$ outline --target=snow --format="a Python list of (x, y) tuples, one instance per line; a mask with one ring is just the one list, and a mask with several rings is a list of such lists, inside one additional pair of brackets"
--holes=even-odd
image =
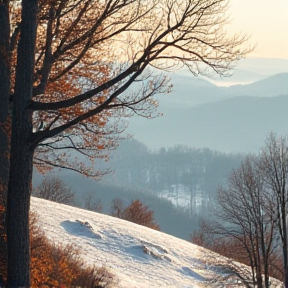
[(109, 216), (49, 201), (32, 197), (31, 202), (31, 210), (37, 212), (39, 225), (44, 231), (47, 237), (53, 241), (60, 242), (64, 244), (71, 244), (79, 250), (80, 254), (88, 265), (104, 266), (115, 275), (116, 282), (115, 287), (127, 288), (170, 287), (188, 288), (205, 287), (221, 287), (220, 283), (226, 283), (224, 277), (227, 273), (227, 268), (229, 260), (214, 253), (191, 243), (163, 233), (129, 222)]

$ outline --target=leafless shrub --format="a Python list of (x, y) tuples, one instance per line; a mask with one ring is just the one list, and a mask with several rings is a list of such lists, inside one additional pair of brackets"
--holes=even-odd
[(69, 187), (67, 187), (63, 181), (56, 177), (52, 176), (50, 177), (46, 177), (36, 189), (32, 191), (32, 195), (37, 197), (56, 202), (64, 204), (73, 204), (74, 200), (74, 194)]
[(123, 200), (119, 198), (116, 198), (112, 200), (111, 211), (111, 216), (123, 219), (124, 215), (124, 209), (125, 209), (124, 205)]
[(91, 211), (98, 212), (102, 212), (103, 206), (100, 198), (93, 199), (93, 198), (92, 194), (88, 194), (84, 201), (84, 209)]

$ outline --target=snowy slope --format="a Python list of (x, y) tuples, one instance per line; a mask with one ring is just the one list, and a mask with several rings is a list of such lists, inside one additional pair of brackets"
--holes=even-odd
[[(168, 287), (222, 287), (229, 272), (227, 265), (228, 260), (212, 252), (185, 241), (163, 233), (119, 219), (104, 215), (32, 197), (31, 204), (31, 209), (37, 212), (39, 219), (39, 224), (51, 240), (72, 244), (79, 249), (87, 264), (106, 266), (118, 279), (117, 287), (129, 288)], [(244, 266), (234, 263), (238, 267), (247, 270)]]

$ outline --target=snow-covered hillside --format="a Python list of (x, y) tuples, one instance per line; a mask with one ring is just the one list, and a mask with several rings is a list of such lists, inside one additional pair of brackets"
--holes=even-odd
[[(116, 218), (36, 198), (31, 199), (31, 209), (37, 212), (39, 219), (39, 224), (50, 239), (66, 244), (70, 243), (79, 249), (87, 264), (105, 266), (117, 277), (117, 287), (125, 288), (172, 287), (190, 288), (195, 287), (224, 287), (227, 282), (237, 280), (226, 280), (232, 275), (231, 270), (232, 265), (242, 271), (249, 271), (249, 269), (207, 250), (185, 241), (163, 233)], [(276, 287), (276, 283), (270, 287)]]

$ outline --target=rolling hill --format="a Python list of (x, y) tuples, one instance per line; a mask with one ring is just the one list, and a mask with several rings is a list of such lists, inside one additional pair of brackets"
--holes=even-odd
[[(229, 282), (237, 281), (234, 271), (249, 276), (249, 267), (245, 266), (188, 242), (163, 233), (116, 218), (36, 198), (31, 198), (31, 209), (39, 215), (38, 223), (50, 240), (64, 244), (70, 244), (79, 249), (80, 254), (88, 265), (104, 266), (115, 275), (114, 284), (110, 287), (127, 288), (146, 288), (155, 287), (178, 288), (217, 287), (224, 287)], [(271, 279), (271, 288), (280, 286), (280, 282)]]

